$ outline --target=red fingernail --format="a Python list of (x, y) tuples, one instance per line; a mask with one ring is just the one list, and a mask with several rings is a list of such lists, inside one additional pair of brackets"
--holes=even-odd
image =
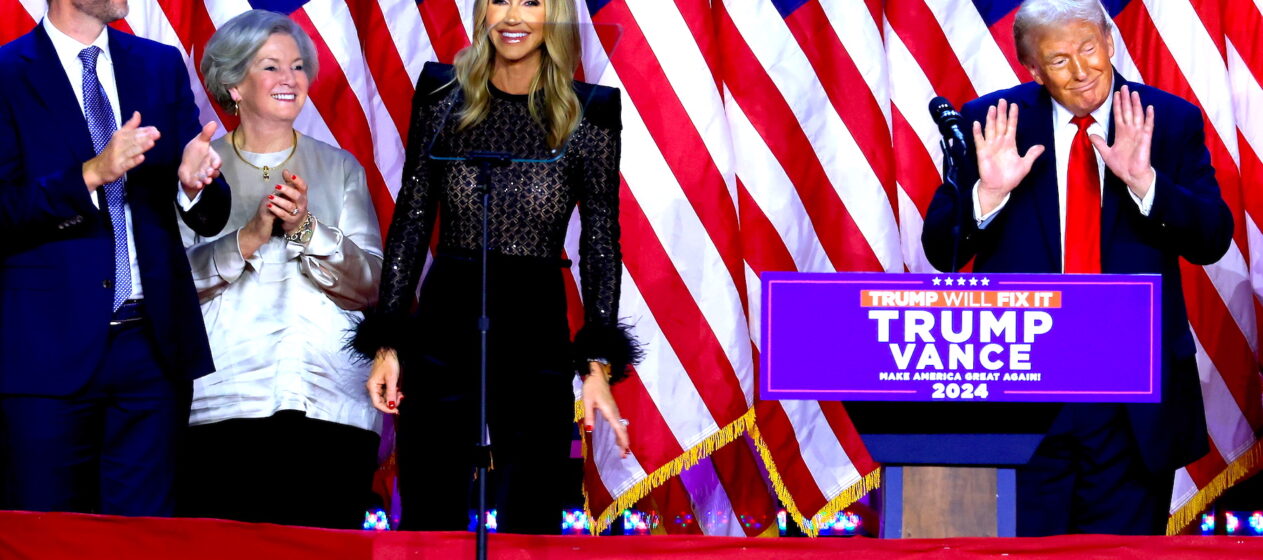
[(594, 426), (586, 425), (584, 427), (585, 432), (589, 433), (593, 432), (593, 427)]
[(268, 199), (274, 199), (274, 196), (269, 194)]
[(282, 186), (278, 184), (278, 185), (275, 186), (276, 190), (281, 190), (282, 188)]
[(273, 205), (269, 203), (267, 206), (269, 208), (271, 208)]
[(392, 409), (396, 407), (396, 405), (395, 401), (389, 401), (387, 404), (388, 408), (392, 408)]

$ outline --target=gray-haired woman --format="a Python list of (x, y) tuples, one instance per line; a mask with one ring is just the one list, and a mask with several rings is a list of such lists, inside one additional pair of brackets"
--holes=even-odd
[(317, 58), (311, 39), (291, 19), (273, 12), (252, 9), (228, 21), (207, 43), (201, 67), (207, 89), (222, 107), (240, 116), (240, 126), (212, 144), (225, 158), (222, 171), (232, 186), (233, 209), (225, 232), (209, 239), (185, 230), (185, 243), (198, 289), (217, 372), (195, 382), (181, 504), (186, 515), (354, 529), (362, 524), (375, 468), (381, 417), (362, 390), (369, 370), (342, 349), (344, 333), (376, 299), (382, 259), (380, 231), (361, 165), (347, 152), (296, 132), (293, 125), (307, 97), (309, 82), (317, 75)]

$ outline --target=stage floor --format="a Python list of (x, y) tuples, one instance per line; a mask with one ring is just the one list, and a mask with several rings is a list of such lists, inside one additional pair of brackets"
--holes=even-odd
[[(325, 530), (202, 519), (149, 519), (57, 513), (0, 512), (0, 559), (207, 560), (282, 560), (289, 559), (380, 560), (473, 558), (473, 533), (417, 533)], [(645, 560), (663, 558), (743, 560), (783, 558), (796, 560), (835, 559), (843, 555), (866, 559), (905, 558), (1096, 558), (1153, 560), (1159, 558), (1202, 559), (1263, 559), (1263, 538), (1182, 536), (1174, 537), (1121, 537), (1097, 535), (1026, 539), (957, 539), (885, 540), (865, 538), (778, 538), (756, 539), (720, 537), (607, 537), (491, 535), (489, 557), (498, 560), (559, 560), (578, 559)]]

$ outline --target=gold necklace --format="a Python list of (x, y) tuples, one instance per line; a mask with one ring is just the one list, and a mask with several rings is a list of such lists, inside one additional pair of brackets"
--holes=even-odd
[[(255, 165), (243, 157), (237, 145), (236, 139), (240, 131), (240, 127), (234, 131), (230, 143), (234, 150), (234, 152), (240, 160), (250, 166), (260, 170), (262, 173), (262, 178), (265, 182), (270, 179), (270, 172), (275, 168), (271, 166), (259, 166)], [(291, 159), (296, 152), (298, 139), (296, 131), (292, 129), (293, 139), (293, 145), (286, 159), (275, 167), (281, 167)]]

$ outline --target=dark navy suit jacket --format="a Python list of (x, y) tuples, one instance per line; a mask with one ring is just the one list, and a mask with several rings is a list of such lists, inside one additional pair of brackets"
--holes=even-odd
[[(0, 48), (0, 394), (64, 396), (83, 388), (100, 363), (106, 347), (113, 291), (113, 242), (105, 218), (91, 200), (80, 167), (95, 154), (86, 121), (63, 68), (42, 25), (32, 31)], [(216, 235), (228, 220), (230, 193), (222, 179), (207, 187), (196, 205), (187, 213), (177, 210), (178, 168), (184, 147), (201, 129), (182, 57), (175, 48), (108, 29), (122, 119), (129, 119), (133, 111), (141, 112), (141, 126), (155, 125), (162, 135), (140, 165), (127, 174), (126, 195), (132, 212), (133, 232), (149, 322), (163, 368), (172, 377), (190, 379), (212, 372), (213, 366), (199, 306), (176, 221), (177, 215), (202, 236)]]
[[(1144, 217), (1122, 181), (1106, 168), (1102, 198), (1101, 249), (1102, 273), (1161, 273), (1163, 280), (1163, 393), (1161, 405), (1127, 405), (1132, 430), (1147, 466), (1154, 471), (1178, 468), (1206, 454), (1208, 447), (1199, 381), (1193, 357), (1195, 350), (1184, 303), (1179, 258), (1194, 264), (1211, 264), (1225, 255), (1233, 234), (1233, 218), (1220, 194), (1204, 138), (1203, 120), (1199, 109), (1184, 100), (1151, 87), (1127, 82), (1115, 71), (1115, 89), (1125, 85), (1140, 94), (1143, 104), (1154, 106), (1156, 124), (1150, 157), (1157, 175), (1152, 210)], [(961, 202), (957, 201), (949, 184), (938, 188), (927, 213), (922, 240), (929, 262), (942, 271), (952, 267), (952, 225), (961, 224), (959, 265), (973, 258), (976, 272), (1059, 273), (1062, 269), (1059, 202), (1052, 121), (1053, 101), (1045, 88), (1032, 82), (988, 95), (966, 104), (961, 111), (966, 123), (985, 122), (987, 109), (1002, 99), (1019, 105), (1019, 126), (1015, 142), (1022, 155), (1033, 145), (1042, 144), (1046, 149), (1004, 207), (984, 229), (978, 229), (973, 215), (972, 190), (979, 176), (970, 133), (966, 133), (970, 154), (960, 167)], [(1092, 368), (1092, 356), (1081, 356), (1085, 368)], [(1111, 117), (1108, 141), (1113, 143), (1114, 127)]]

